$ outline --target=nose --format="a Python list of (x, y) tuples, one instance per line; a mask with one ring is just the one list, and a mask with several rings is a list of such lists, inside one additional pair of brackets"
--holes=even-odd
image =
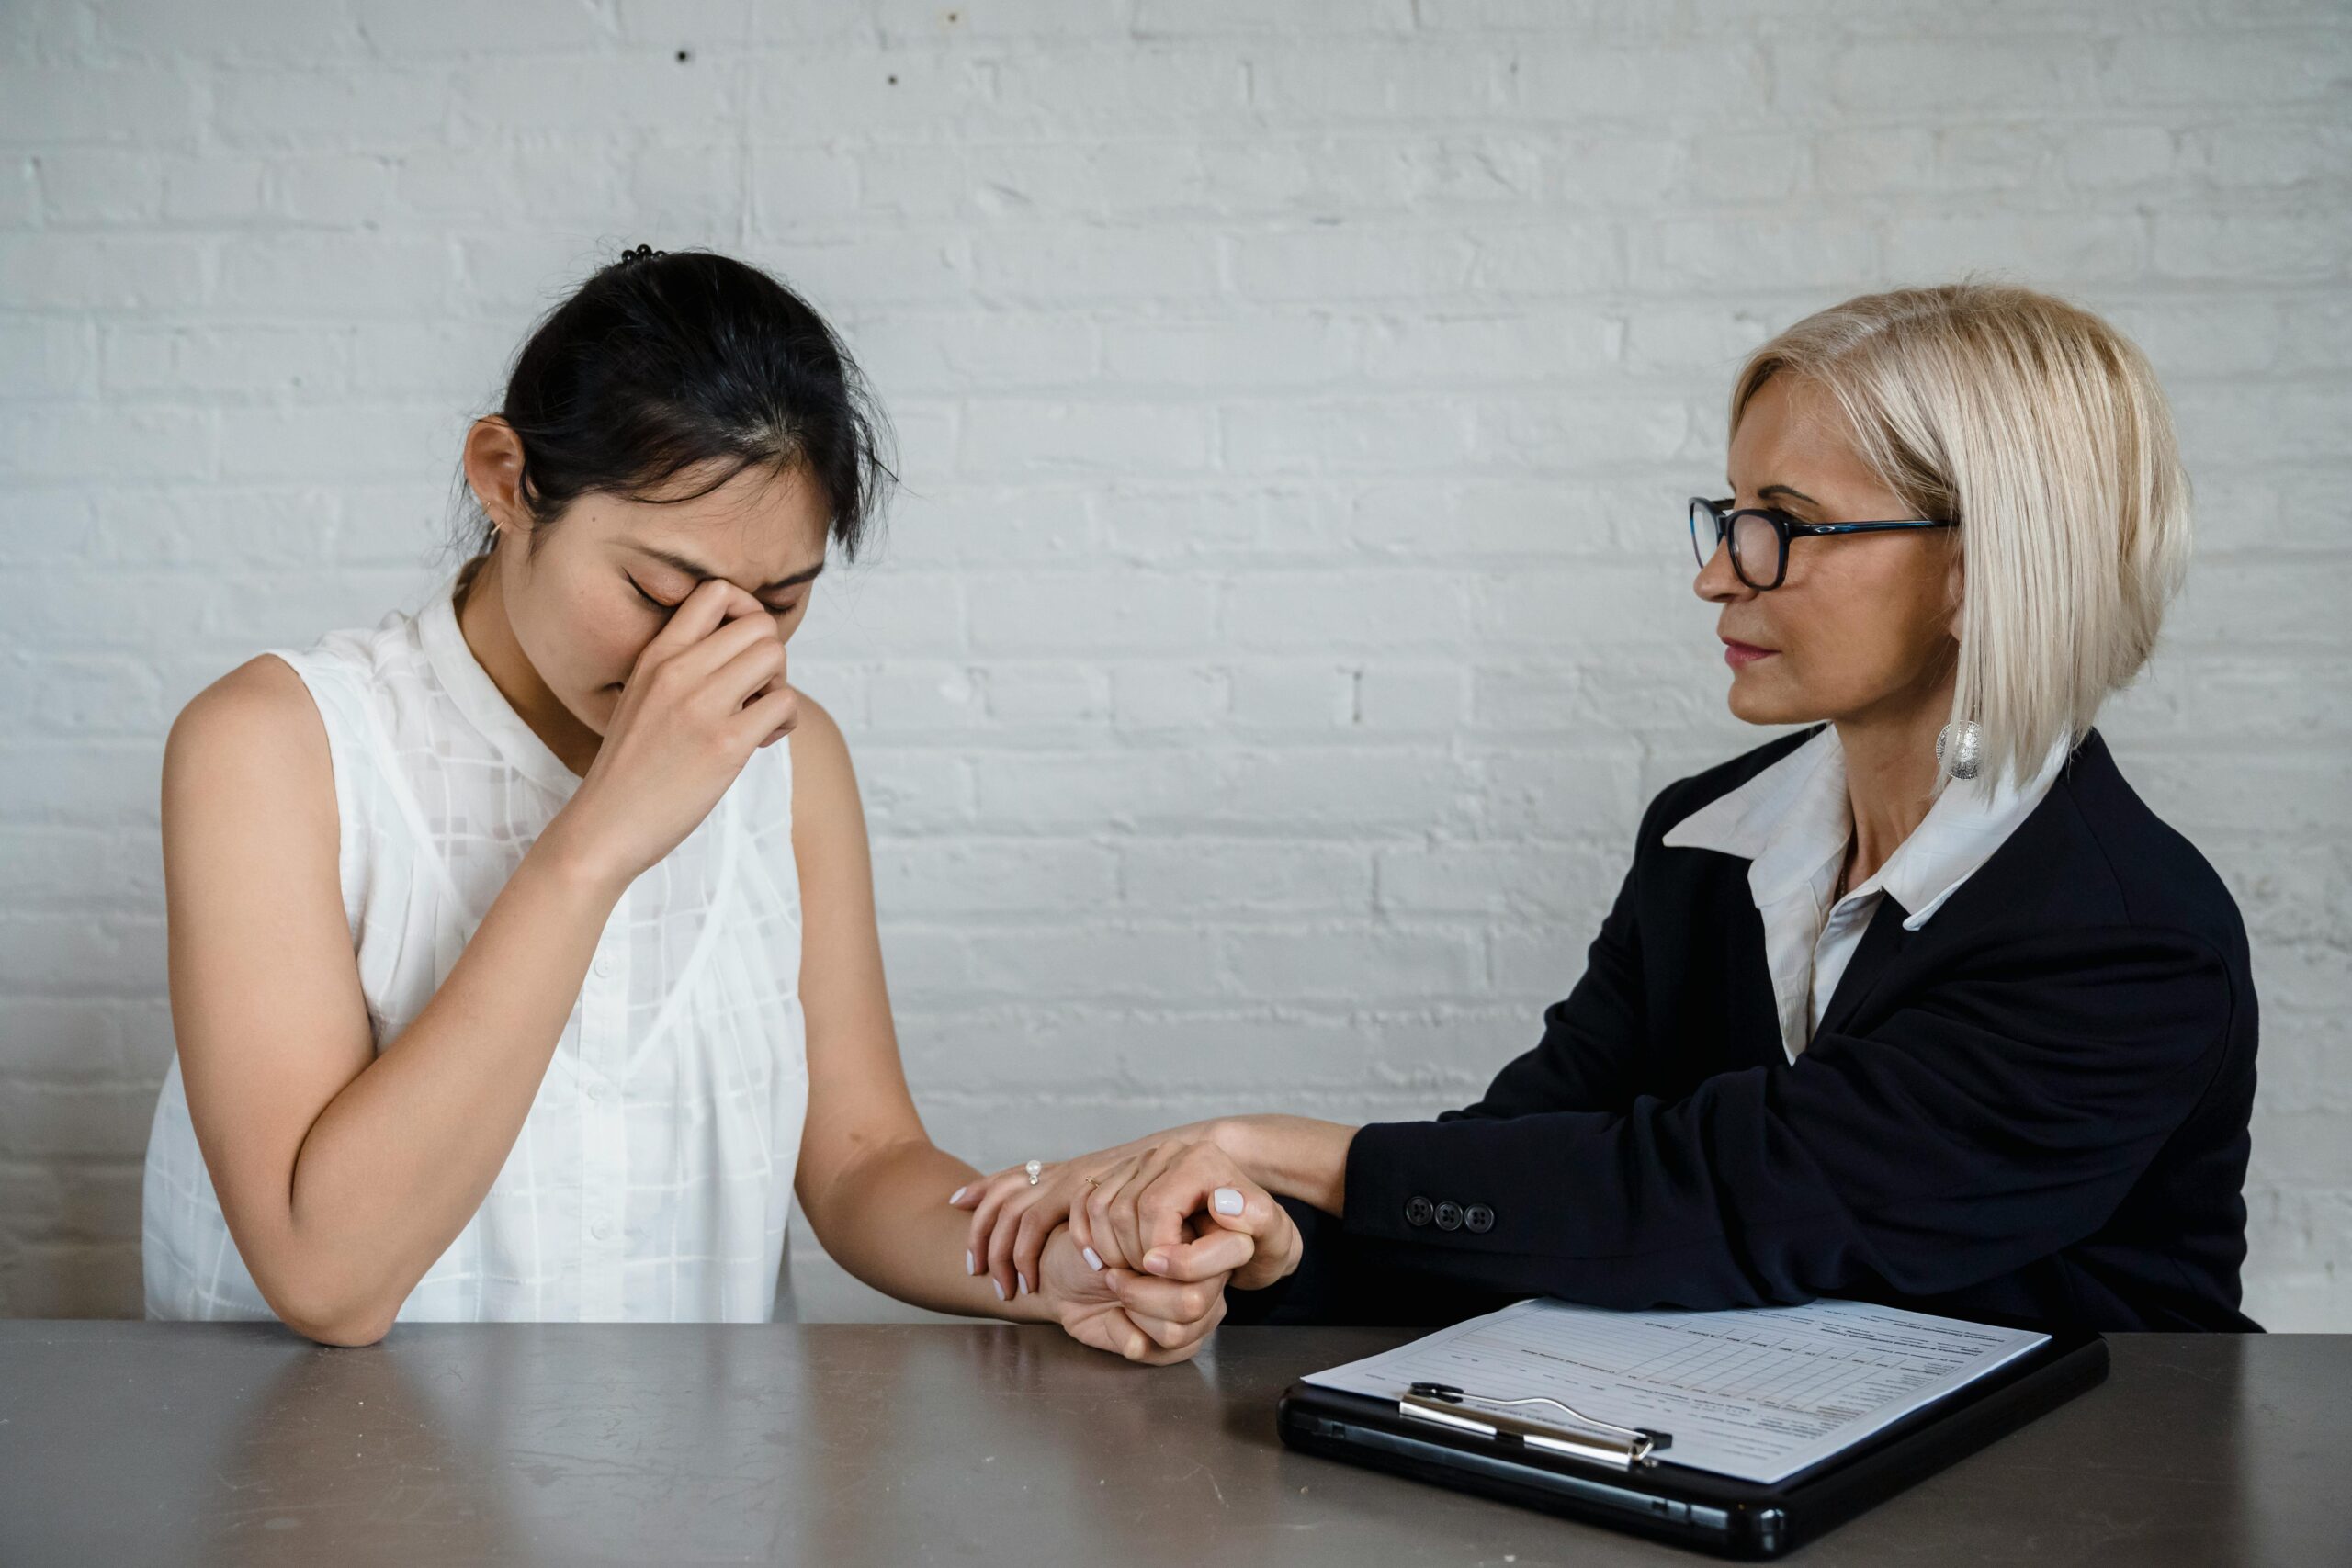
[(1731, 564), (1728, 542), (1720, 540), (1693, 581), (1694, 593), (1703, 601), (1715, 604), (1727, 604), (1755, 597), (1756, 592), (1740, 580)]

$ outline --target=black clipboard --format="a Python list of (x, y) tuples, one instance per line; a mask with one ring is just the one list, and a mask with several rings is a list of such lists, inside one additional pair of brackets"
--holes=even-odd
[(1399, 1403), (1296, 1382), (1287, 1388), (1277, 1407), (1278, 1435), (1293, 1449), (1733, 1557), (1774, 1558), (1828, 1530), (2102, 1382), (2109, 1369), (2108, 1347), (2095, 1331), (2056, 1331), (2048, 1341), (1820, 1462), (1773, 1483), (1758, 1483), (1673, 1463), (1667, 1445), (1636, 1441), (1623, 1453), (1583, 1457), (1523, 1439), (1512, 1422), (1485, 1418), (1492, 1435), (1456, 1427), (1399, 1409)]

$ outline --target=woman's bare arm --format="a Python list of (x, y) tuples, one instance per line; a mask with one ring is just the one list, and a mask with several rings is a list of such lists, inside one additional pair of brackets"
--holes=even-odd
[(972, 1167), (932, 1144), (909, 1094), (892, 1023), (875, 917), (867, 837), (847, 745), (831, 716), (804, 696), (793, 740), (793, 838), (804, 907), (800, 976), (811, 1088), (796, 1189), (818, 1237), (830, 1254), (859, 1279), (902, 1300), (945, 1312), (1055, 1322), (1084, 1344), (1156, 1365), (1189, 1359), (1224, 1314), (1223, 1285), (1229, 1271), (1253, 1255), (1250, 1237), (1228, 1233), (1187, 1256), (1188, 1268), (1165, 1278), (1085, 1264), (1065, 1229), (1042, 1242), (1035, 1271), (999, 1289), (988, 1271), (967, 1269), (961, 1248), (967, 1216), (944, 1201), (957, 1184), (978, 1179)]
[(858, 1279), (896, 1297), (938, 1311), (1044, 1320), (1052, 1314), (1032, 1296), (1001, 1303), (989, 1278), (956, 1268), (964, 1217), (943, 1201), (944, 1194), (978, 1175), (973, 1168), (933, 1145), (922, 1122), (904, 1078), (885, 981), (874, 909), (867, 834), (846, 743), (831, 716), (804, 694), (793, 739), (793, 839), (802, 893), (803, 923), (800, 984), (808, 1056), (809, 1100), (797, 1183), (801, 1204), (825, 1250)]
[(434, 998), (381, 1055), (376, 1055), (339, 887), (337, 813), (328, 744), (319, 714), (301, 681), (282, 660), (265, 655), (239, 668), (194, 698), (174, 726), (164, 755), (162, 807), (173, 1018), (193, 1123), (232, 1235), (266, 1300), (291, 1327), (322, 1342), (360, 1345), (382, 1337), (408, 1292), (473, 1215), (517, 1138), (623, 882), (568, 849), (553, 827), (526, 854)]

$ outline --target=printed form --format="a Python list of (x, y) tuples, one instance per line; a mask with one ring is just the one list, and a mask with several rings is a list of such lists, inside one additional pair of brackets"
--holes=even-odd
[[(1777, 1482), (1830, 1456), (2045, 1342), (2047, 1335), (1827, 1298), (1802, 1306), (1706, 1312), (1615, 1312), (1535, 1297), (1389, 1351), (1307, 1377), (1309, 1384), (1394, 1401), (1418, 1381), (1451, 1384), (1465, 1392), (1462, 1413), (1475, 1417), (1488, 1399), (1551, 1398), (1602, 1421), (1672, 1434), (1659, 1460), (1762, 1483)], [(1577, 1421), (1542, 1406), (1501, 1412), (1575, 1432)]]

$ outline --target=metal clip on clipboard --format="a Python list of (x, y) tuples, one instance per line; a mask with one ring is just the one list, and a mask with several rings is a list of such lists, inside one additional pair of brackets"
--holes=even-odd
[[(1618, 1425), (1589, 1416), (1561, 1402), (1547, 1398), (1504, 1399), (1468, 1393), (1454, 1385), (1417, 1382), (1398, 1400), (1399, 1411), (1407, 1416), (1488, 1438), (1509, 1437), (1539, 1450), (1610, 1464), (1623, 1469), (1655, 1464), (1654, 1452), (1672, 1446), (1672, 1434)], [(1548, 1405), (1594, 1431), (1581, 1433), (1553, 1424), (1500, 1413), (1509, 1407)], [(1467, 1401), (1492, 1409), (1482, 1420), (1462, 1413), (1461, 1407)]]

